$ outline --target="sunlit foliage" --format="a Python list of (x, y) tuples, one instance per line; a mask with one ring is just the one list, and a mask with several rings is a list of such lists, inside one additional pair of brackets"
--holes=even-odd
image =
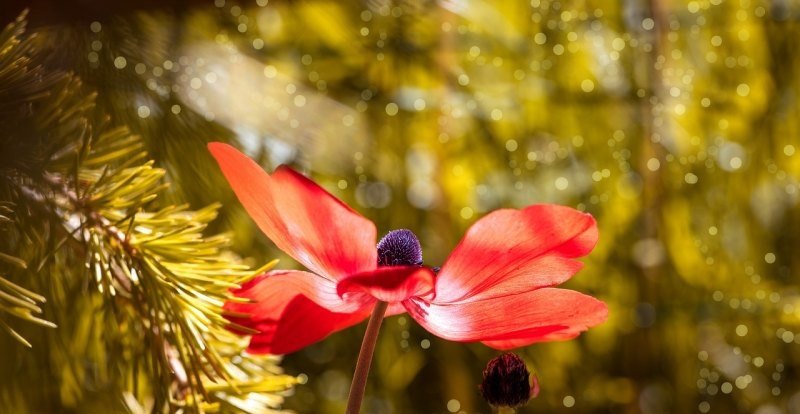
[(112, 127), (92, 94), (74, 74), (45, 66), (42, 48), (26, 33), (24, 15), (0, 32), (0, 124), (4, 129), (0, 137), (0, 203), (3, 238), (0, 242), (0, 326), (4, 331), (0, 364), (5, 375), (0, 381), (0, 411), (19, 413), (60, 412), (235, 412), (266, 413), (281, 405), (281, 394), (296, 383), (296, 378), (280, 374), (275, 358), (244, 355), (244, 342), (229, 330), (237, 327), (226, 320), (225, 302), (233, 299), (228, 291), (262, 271), (252, 269), (225, 248), (230, 244), (228, 235), (203, 235), (207, 225), (216, 217), (219, 204), (193, 210), (187, 206), (159, 202), (159, 196), (169, 185), (162, 180), (166, 172), (149, 161), (142, 140), (124, 127)]

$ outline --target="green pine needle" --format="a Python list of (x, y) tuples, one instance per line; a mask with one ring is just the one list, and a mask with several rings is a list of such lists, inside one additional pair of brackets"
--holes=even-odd
[[(116, 390), (115, 402), (132, 412), (172, 410), (218, 412), (234, 406), (251, 413), (266, 412), (281, 403), (281, 394), (298, 382), (292, 377), (278, 374), (277, 359), (246, 356), (244, 340), (230, 330), (248, 333), (255, 331), (227, 321), (226, 301), (240, 301), (229, 293), (245, 281), (274, 266), (275, 260), (254, 271), (229, 250), (230, 234), (206, 234), (209, 224), (216, 219), (219, 203), (193, 210), (186, 204), (168, 202), (162, 194), (171, 186), (165, 179), (167, 172), (150, 159), (141, 138), (122, 126), (116, 126), (94, 105), (98, 95), (87, 89), (76, 75), (46, 69), (32, 36), (24, 36), (24, 16), (0, 32), (0, 138), (0, 229), (8, 236), (0, 240), (0, 326), (7, 335), (34, 352), (46, 342), (43, 369), (56, 369), (48, 375), (58, 380), (60, 407), (74, 409), (84, 396), (86, 383), (96, 383)], [(60, 328), (43, 335), (36, 327), (56, 328), (56, 321)], [(90, 372), (80, 365), (88, 361), (96, 365)], [(20, 104), (31, 109), (18, 116)]]

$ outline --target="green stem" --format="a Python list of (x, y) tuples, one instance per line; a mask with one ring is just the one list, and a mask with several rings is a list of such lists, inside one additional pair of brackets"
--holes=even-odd
[(388, 306), (388, 302), (378, 301), (376, 304), (368, 323), (367, 329), (364, 336), (361, 347), (352, 381), (345, 414), (359, 414), (361, 405), (364, 395), (369, 371), (379, 331), (383, 318)]

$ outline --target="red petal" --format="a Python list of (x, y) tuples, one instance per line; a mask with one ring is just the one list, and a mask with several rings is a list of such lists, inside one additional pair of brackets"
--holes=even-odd
[(434, 285), (434, 274), (429, 268), (414, 266), (398, 266), (394, 267), (381, 267), (371, 271), (358, 274), (348, 277), (340, 281), (337, 286), (337, 291), (339, 295), (346, 298), (353, 293), (366, 293), (379, 300), (391, 303), (403, 301), (411, 297), (427, 297), (432, 293)]
[(249, 281), (239, 289), (233, 291), (235, 296), (250, 299), (251, 303), (230, 302), (226, 304), (226, 310), (251, 314), (250, 319), (258, 320), (267, 319), (276, 319), (282, 314), (287, 303), (296, 296), (304, 296), (320, 306), (331, 311), (342, 313), (350, 313), (372, 303), (375, 300), (364, 294), (347, 296), (347, 300), (343, 300), (336, 291), (336, 283), (317, 275), (308, 272), (291, 270), (276, 270), (259, 276)]
[(219, 164), (222, 171), (241, 203), (259, 227), (275, 245), (314, 272), (336, 280), (348, 275), (373, 269), (377, 266), (376, 229), (373, 223), (360, 215), (310, 180), (285, 166), (281, 166), (270, 176), (259, 165), (231, 146), (220, 143), (210, 143), (208, 148)]
[(404, 314), (407, 312), (406, 308), (403, 302), (396, 302), (394, 303), (389, 303), (384, 317), (387, 318), (393, 316)]
[(278, 321), (270, 320), (261, 321), (250, 326), (261, 332), (252, 336), (247, 351), (256, 354), (286, 354), (294, 352), (323, 339), (333, 333), (355, 325), (369, 317), (372, 309), (368, 307), (354, 313), (336, 313), (326, 310), (305, 297), (296, 296), (287, 307), (287, 311), (282, 315)]
[(295, 351), (322, 339), (331, 333), (353, 325), (368, 317), (375, 299), (363, 294), (350, 295), (346, 300), (342, 300), (336, 292), (335, 283), (318, 275), (300, 271), (273, 271), (252, 280), (234, 292), (236, 296), (250, 299), (253, 303), (227, 302), (224, 308), (230, 313), (248, 314), (248, 316), (228, 317), (232, 322), (261, 331), (252, 337), (249, 350), (253, 352), (281, 354)]
[(572, 338), (583, 331), (606, 320), (608, 311), (604, 303), (594, 298), (575, 291), (555, 288), (544, 288), (507, 296), (453, 304), (432, 304), (416, 299), (404, 302), (410, 315), (430, 332), (445, 339), (462, 342), (482, 341), (488, 345), (500, 349), (509, 349), (537, 342)]
[(518, 293), (537, 288), (557, 285), (568, 279), (582, 267), (581, 263), (573, 259), (588, 254), (597, 242), (598, 234), (595, 220), (591, 215), (566, 207), (554, 205), (534, 205), (521, 210), (497, 210), (480, 219), (471, 227), (443, 265), (436, 282), (436, 303), (450, 303), (465, 300), (478, 300)]

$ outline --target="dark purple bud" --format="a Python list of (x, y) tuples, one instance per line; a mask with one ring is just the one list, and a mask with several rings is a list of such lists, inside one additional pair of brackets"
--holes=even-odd
[(483, 381), (479, 388), (482, 396), (490, 405), (497, 407), (518, 407), (526, 404), (531, 397), (535, 397), (538, 392), (538, 384), (534, 375), (533, 387), (530, 381), (530, 373), (522, 359), (514, 353), (506, 353), (490, 360), (483, 372)]
[(419, 241), (411, 230), (401, 229), (391, 231), (382, 238), (377, 245), (378, 255), (378, 266), (422, 265), (422, 250)]

